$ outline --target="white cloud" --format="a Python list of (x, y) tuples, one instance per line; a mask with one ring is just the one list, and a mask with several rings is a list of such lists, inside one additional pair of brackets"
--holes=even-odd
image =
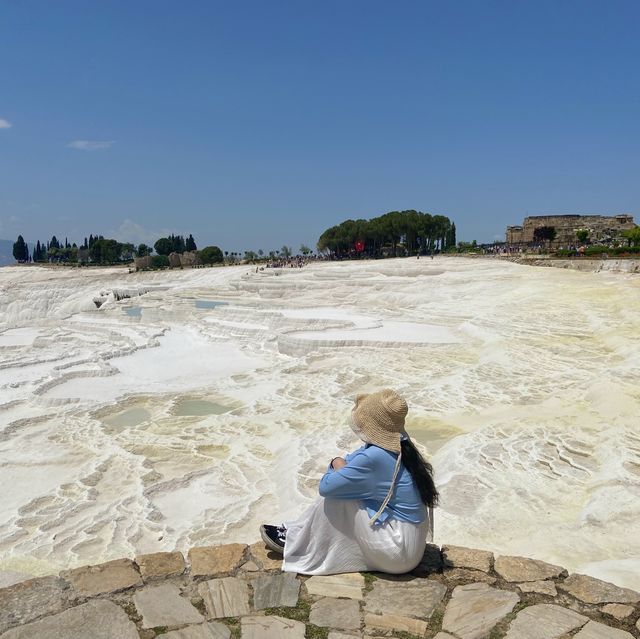
[(105, 149), (110, 148), (115, 142), (114, 140), (110, 141), (88, 140), (74, 140), (67, 145), (68, 147), (73, 149), (87, 151), (91, 151)]
[(117, 229), (109, 231), (105, 236), (113, 238), (121, 242), (130, 242), (135, 244), (144, 243), (152, 246), (157, 239), (170, 235), (173, 231), (165, 229), (159, 230), (153, 230), (147, 229), (127, 217)]
[(1, 118), (0, 119), (0, 129), (7, 129), (12, 127), (12, 125), (8, 120)]

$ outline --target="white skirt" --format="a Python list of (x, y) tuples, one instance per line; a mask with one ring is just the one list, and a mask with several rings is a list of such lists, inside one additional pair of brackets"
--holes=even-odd
[(308, 508), (299, 520), (287, 524), (283, 571), (312, 575), (326, 575), (339, 573), (363, 571), (376, 571), (394, 574), (408, 573), (418, 565), (423, 556), (430, 525), (428, 518), (420, 524), (416, 524), (391, 518), (380, 525), (370, 526), (368, 513), (359, 500), (342, 500), (320, 497)]

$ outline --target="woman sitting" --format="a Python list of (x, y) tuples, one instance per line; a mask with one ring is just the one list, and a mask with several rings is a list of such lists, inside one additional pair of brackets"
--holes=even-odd
[(343, 458), (334, 458), (320, 483), (320, 498), (311, 505), (299, 520), (282, 526), (263, 525), (260, 530), (263, 540), (270, 549), (284, 554), (283, 570), (312, 575), (320, 575), (360, 571), (377, 571), (398, 574), (410, 571), (418, 565), (423, 556), (426, 541), (433, 531), (433, 507), (437, 504), (438, 495), (432, 476), (432, 467), (422, 457), (404, 430), (405, 419), (408, 409), (405, 400), (393, 390), (387, 389), (368, 395), (359, 395), (352, 411), (352, 429), (366, 444)]

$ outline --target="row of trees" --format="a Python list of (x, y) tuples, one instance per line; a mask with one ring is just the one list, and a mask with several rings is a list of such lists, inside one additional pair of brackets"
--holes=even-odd
[[(248, 250), (244, 252), (243, 259), (251, 261), (258, 261), (264, 259), (269, 259), (273, 260), (282, 258), (287, 259), (294, 255), (294, 249), (290, 246), (284, 245), (279, 249), (269, 251), (266, 255), (262, 249), (258, 250), (257, 253), (252, 250)], [(229, 259), (232, 261), (241, 259), (242, 255), (240, 252), (231, 252), (225, 251), (225, 258)], [(304, 244), (301, 244), (298, 253), (306, 257), (312, 254), (313, 250)]]
[(173, 252), (182, 254), (186, 251), (195, 251), (197, 248), (194, 237), (190, 234), (185, 241), (184, 236), (171, 234), (170, 236), (158, 239), (154, 244), (154, 248), (157, 254), (167, 256)]
[[(70, 244), (66, 238), (63, 243), (54, 236), (46, 243), (37, 241), (31, 255), (22, 235), (19, 236), (13, 247), (14, 258), (19, 262), (51, 262), (109, 264), (129, 262), (135, 257), (151, 256), (155, 250), (153, 268), (168, 268), (169, 262), (168, 256), (173, 252), (197, 251), (200, 261), (204, 264), (211, 264), (244, 260), (255, 261), (266, 259), (290, 258), (293, 254), (292, 247), (284, 245), (278, 250), (272, 250), (267, 254), (261, 249), (256, 252), (248, 250), (243, 253), (223, 251), (218, 246), (210, 246), (198, 251), (197, 246), (192, 234), (187, 237), (173, 234), (167, 237), (159, 238), (152, 247), (142, 243), (137, 246), (131, 243), (121, 243), (115, 240), (106, 238), (101, 235), (89, 235), (79, 247), (76, 243)], [(300, 254), (307, 256), (313, 253), (312, 249), (302, 243), (299, 250)]]
[(101, 235), (89, 235), (79, 247), (76, 243), (70, 244), (66, 237), (63, 243), (55, 235), (47, 242), (37, 241), (31, 253), (21, 234), (13, 246), (13, 256), (19, 262), (49, 262), (111, 264), (131, 261), (135, 257), (144, 257), (152, 254), (154, 247), (158, 255), (168, 256), (172, 252), (180, 253), (197, 250), (195, 241), (191, 233), (185, 240), (184, 236), (173, 235), (157, 240), (153, 248), (143, 243), (136, 245), (107, 238)]
[(436, 251), (442, 251), (456, 245), (456, 225), (446, 216), (429, 214), (413, 210), (394, 211), (369, 219), (347, 220), (324, 231), (318, 240), (317, 247), (319, 252), (330, 252), (340, 256), (358, 252), (373, 257), (389, 254), (395, 256), (409, 254), (425, 254)]

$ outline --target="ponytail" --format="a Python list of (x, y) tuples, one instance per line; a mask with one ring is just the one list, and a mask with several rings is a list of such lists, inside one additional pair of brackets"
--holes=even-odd
[(420, 494), (421, 500), (425, 505), (431, 508), (437, 505), (439, 496), (433, 478), (433, 469), (430, 463), (425, 460), (410, 439), (403, 439), (401, 442), (402, 462), (405, 467), (412, 477)]

